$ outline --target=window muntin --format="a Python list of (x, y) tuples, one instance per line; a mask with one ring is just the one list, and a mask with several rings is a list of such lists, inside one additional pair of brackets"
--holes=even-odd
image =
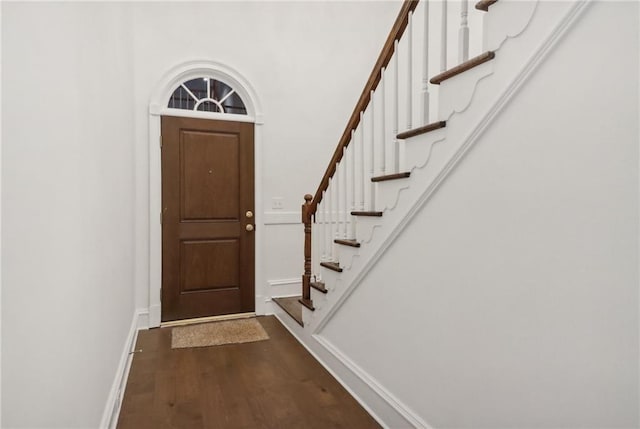
[(167, 106), (168, 108), (209, 112), (237, 114), (246, 115), (247, 111), (244, 103), (238, 93), (225, 83), (212, 78), (203, 77), (189, 80), (183, 83), (175, 90), (170, 98)]

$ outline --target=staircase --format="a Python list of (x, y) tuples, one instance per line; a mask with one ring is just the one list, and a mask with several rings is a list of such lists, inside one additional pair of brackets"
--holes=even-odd
[[(302, 294), (296, 298), (273, 298), (289, 314), (280, 318), (305, 346), (353, 390), (368, 398), (368, 405), (390, 427), (429, 426), (381, 388), (323, 339), (320, 333), (398, 236), (403, 233), (415, 214), (431, 197), (538, 64), (586, 6), (581, 2), (550, 5), (538, 1), (522, 2), (482, 0), (470, 12), (467, 2), (437, 2), (405, 0), (315, 193), (305, 195), (301, 211), (305, 237)], [(419, 264), (421, 255), (413, 255)]]
[[(302, 220), (305, 227), (305, 267), (302, 283), (302, 294), (296, 302), (311, 312), (317, 310), (311, 292), (320, 294), (314, 300), (326, 302), (326, 295), (341, 279), (331, 277), (332, 273), (342, 273), (345, 268), (352, 269), (352, 258), (362, 255), (362, 246), (372, 247), (372, 230), (385, 224), (390, 211), (402, 211), (393, 200), (411, 184), (412, 170), (425, 168), (424, 153), (414, 157), (413, 145), (429, 148), (435, 143), (445, 139), (443, 132), (447, 125), (446, 117), (451, 114), (440, 107), (440, 84), (494, 60), (495, 51), (486, 50), (469, 59), (470, 42), (482, 40), (483, 28), (476, 23), (472, 38), (470, 34), (468, 1), (435, 3), (427, 1), (405, 0), (394, 23), (315, 194), (305, 196), (305, 203), (302, 207)], [(273, 298), (276, 303), (300, 325), (304, 326), (304, 313), (296, 307), (292, 298)], [(458, 52), (450, 46), (449, 22), (456, 19), (459, 9)], [(485, 0), (475, 3), (476, 13), (486, 13), (497, 0)], [(447, 63), (451, 61), (452, 53), (457, 56), (457, 64), (447, 69)], [(439, 58), (439, 64), (433, 64), (434, 52)]]
[[(353, 259), (367, 253), (359, 250), (363, 245), (373, 249), (372, 236), (374, 228), (391, 223), (387, 218), (390, 211), (402, 212), (395, 200), (401, 191), (411, 186), (412, 169), (423, 168), (428, 159), (423, 156), (413, 157), (412, 145), (431, 146), (438, 139), (444, 140), (447, 112), (435, 112), (439, 100), (430, 95), (439, 93), (439, 86), (444, 82), (493, 60), (496, 52), (485, 51), (469, 59), (470, 32), (468, 25), (468, 1), (460, 1), (460, 25), (458, 35), (458, 64), (447, 69), (450, 58), (448, 23), (453, 16), (446, 1), (441, 3), (439, 12), (440, 26), (438, 43), (429, 42), (432, 38), (430, 2), (422, 1), (422, 10), (417, 9), (420, 1), (406, 0), (403, 5), (365, 86), (315, 195), (306, 195), (301, 215), (305, 226), (305, 269), (299, 303), (310, 311), (314, 312), (319, 301), (326, 309), (327, 297), (315, 293), (326, 294), (344, 280), (339, 274), (346, 269), (354, 271)], [(430, 50), (439, 50), (440, 72), (431, 77), (435, 66), (429, 64)], [(478, 2), (475, 7), (479, 11), (488, 12), (496, 0)], [(422, 17), (422, 28), (416, 28), (415, 20)], [(481, 28), (477, 26), (475, 38), (481, 40)], [(316, 317), (310, 313), (306, 318), (309, 322)], [(419, 82), (413, 75), (423, 74)], [(415, 53), (414, 45), (422, 45)], [(304, 320), (297, 321), (304, 327)]]
[[(317, 190), (314, 196), (307, 194), (302, 209), (302, 220), (305, 226), (305, 269), (302, 282), (302, 294), (296, 301), (310, 311), (315, 311), (311, 288), (321, 294), (328, 294), (325, 280), (327, 271), (342, 273), (345, 262), (351, 255), (343, 249), (359, 249), (366, 240), (363, 232), (376, 226), (375, 220), (383, 217), (384, 213), (376, 199), (384, 190), (380, 188), (397, 181), (401, 183), (411, 177), (411, 170), (400, 167), (409, 164), (401, 160), (401, 143), (446, 127), (446, 121), (440, 120), (429, 123), (434, 102), (429, 95), (435, 85), (493, 59), (495, 54), (489, 51), (469, 60), (468, 1), (460, 1), (459, 64), (447, 69), (448, 54), (447, 43), (448, 39), (447, 24), (451, 18), (446, 1), (440, 3), (439, 17), (439, 41), (440, 73), (428, 80), (435, 67), (430, 64), (430, 50), (435, 45), (429, 41), (432, 36), (433, 9), (428, 1), (423, 1), (420, 9), (418, 0), (405, 0), (401, 8)], [(273, 299), (277, 304), (300, 325), (304, 326), (302, 311), (295, 308), (291, 297)], [(476, 10), (486, 12), (496, 0), (483, 0), (476, 4)], [(406, 131), (399, 132), (401, 114), (406, 125)], [(418, 26), (414, 24), (416, 12), (420, 14)], [(423, 75), (419, 82), (414, 73)], [(339, 255), (343, 253), (342, 267)], [(421, 124), (416, 127), (411, 126), (416, 122)], [(415, 62), (414, 55), (421, 59)]]

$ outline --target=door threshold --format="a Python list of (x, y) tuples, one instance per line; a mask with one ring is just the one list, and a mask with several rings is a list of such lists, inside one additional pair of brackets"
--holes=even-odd
[(212, 316), (196, 318), (177, 320), (173, 321), (163, 322), (160, 324), (160, 328), (181, 326), (202, 323), (218, 321), (239, 319), (255, 317), (256, 316), (255, 312), (248, 312), (246, 313), (228, 314), (226, 315)]

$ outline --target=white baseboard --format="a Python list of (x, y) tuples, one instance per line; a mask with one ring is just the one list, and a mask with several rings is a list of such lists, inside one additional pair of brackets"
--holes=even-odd
[(284, 315), (282, 311), (276, 311), (275, 316), (280, 322), (305, 348), (349, 393), (378, 423), (386, 428), (408, 428), (412, 427), (430, 429), (429, 425), (380, 385), (362, 369), (356, 365), (333, 347), (327, 347), (327, 342), (315, 335), (309, 335), (306, 330), (295, 323), (288, 315)]
[(154, 327), (159, 327), (161, 323), (161, 305), (152, 305), (149, 307), (148, 314), (148, 323), (147, 327), (149, 328)]
[(351, 371), (382, 398), (416, 428), (430, 429), (432, 427), (412, 410), (411, 410), (394, 395), (376, 380), (368, 373), (348, 357), (327, 339), (318, 335), (313, 335), (314, 339), (329, 352), (347, 368)]
[(138, 309), (136, 312), (138, 316), (137, 321), (137, 330), (142, 330), (149, 329), (150, 327), (150, 315), (148, 310), (146, 309)]
[(114, 429), (117, 424), (121, 404), (124, 394), (130, 368), (133, 357), (133, 352), (137, 338), (137, 332), (141, 329), (147, 329), (149, 324), (149, 312), (145, 309), (138, 309), (134, 312), (128, 335), (124, 345), (123, 350), (110, 392), (107, 400), (99, 427), (102, 429)]

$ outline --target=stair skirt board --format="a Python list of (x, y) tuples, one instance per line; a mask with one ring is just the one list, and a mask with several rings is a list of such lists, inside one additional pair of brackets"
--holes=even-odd
[(407, 428), (411, 427), (431, 429), (432, 427), (378, 382), (364, 370), (346, 356), (329, 341), (320, 335), (309, 335), (308, 331), (282, 319), (277, 313), (276, 317), (295, 338), (345, 389), (382, 427)]
[(466, 136), (460, 145), (430, 184), (418, 197), (407, 210), (401, 221), (397, 224), (393, 228), (366, 260), (360, 260), (361, 266), (351, 267), (353, 277), (342, 280), (349, 282), (337, 300), (333, 301), (327, 309), (322, 309), (320, 318), (313, 321), (311, 328), (314, 334), (319, 333), (333, 316), (338, 311), (392, 244), (410, 223), (453, 170), (457, 167), (464, 156), (473, 146), (486, 129), (502, 111), (519, 91), (538, 66), (544, 62), (553, 49), (587, 8), (589, 2), (576, 2), (552, 30), (548, 32), (544, 39), (534, 50), (527, 61), (513, 77), (493, 103), (479, 119)]

